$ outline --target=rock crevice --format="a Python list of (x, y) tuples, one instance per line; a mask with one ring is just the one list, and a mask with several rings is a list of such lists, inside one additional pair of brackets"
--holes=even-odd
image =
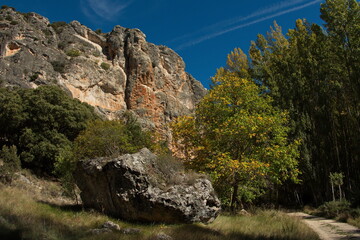
[(71, 93), (73, 97), (97, 107), (110, 119), (116, 118), (119, 114), (126, 110), (131, 110), (149, 127), (153, 127), (167, 135), (167, 123), (177, 116), (191, 113), (199, 100), (203, 97), (206, 92), (202, 85), (189, 74), (185, 72), (185, 65), (181, 57), (172, 50), (164, 46), (158, 46), (148, 42), (144, 33), (137, 29), (129, 29), (116, 25), (110, 33), (101, 33), (95, 32), (76, 21), (67, 24), (63, 22), (51, 23), (46, 18), (34, 13), (21, 13), (8, 9), (0, 9), (0, 46), (1, 52), (0, 73), (6, 86), (36, 87), (40, 84), (57, 84)]

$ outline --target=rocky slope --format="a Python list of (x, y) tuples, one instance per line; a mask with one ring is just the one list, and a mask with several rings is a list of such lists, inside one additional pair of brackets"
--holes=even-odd
[(36, 13), (20, 13), (10, 8), (0, 9), (0, 80), (2, 85), (34, 88), (42, 84), (57, 84), (70, 93), (73, 97), (93, 105), (110, 119), (114, 119), (126, 110), (131, 110), (148, 126), (156, 128), (166, 134), (167, 130), (167, 123), (174, 117), (189, 113), (193, 110), (195, 105), (205, 94), (205, 90), (201, 84), (185, 71), (185, 65), (181, 57), (172, 50), (164, 46), (158, 46), (147, 42), (145, 34), (137, 29), (129, 29), (119, 26), (115, 26), (112, 32), (106, 34), (95, 32), (76, 21), (69, 23), (62, 22), (50, 23), (48, 19)]

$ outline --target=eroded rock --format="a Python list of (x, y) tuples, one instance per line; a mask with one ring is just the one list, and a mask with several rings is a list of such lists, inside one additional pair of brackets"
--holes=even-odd
[[(132, 221), (171, 223), (184, 223), (201, 222), (205, 223), (213, 221), (218, 215), (220, 208), (220, 202), (216, 196), (210, 181), (203, 177), (189, 177), (184, 173), (168, 171), (166, 175), (158, 166), (158, 158), (147, 149), (145, 148), (139, 152), (134, 154), (128, 154), (112, 159), (101, 158), (90, 160), (86, 160), (79, 162), (75, 175), (76, 181), (81, 191), (81, 197), (83, 202), (86, 207), (93, 208), (113, 216)], [(178, 175), (177, 181), (168, 182), (170, 172), (171, 175)]]
[(42, 84), (56, 84), (67, 90), (74, 97), (98, 108), (100, 112), (105, 114), (108, 119), (114, 119), (122, 112), (128, 110), (134, 112), (147, 127), (156, 129), (165, 136), (169, 135), (168, 123), (175, 117), (188, 114), (192, 112), (196, 104), (204, 95), (206, 91), (201, 84), (185, 71), (185, 64), (180, 56), (167, 47), (155, 45), (146, 41), (146, 36), (138, 29), (129, 29), (116, 25), (110, 33), (101, 33), (95, 32), (75, 20), (68, 24), (63, 22), (51, 23), (47, 18), (35, 13), (20, 13), (10, 9), (0, 9), (0, 76), (6, 86), (16, 86), (34, 88)]

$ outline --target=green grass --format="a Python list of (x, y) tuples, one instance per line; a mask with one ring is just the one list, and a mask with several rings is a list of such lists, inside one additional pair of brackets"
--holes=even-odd
[[(297, 219), (289, 217), (280, 212), (272, 211), (260, 211), (252, 216), (220, 216), (212, 223), (208, 225), (200, 224), (187, 224), (173, 225), (153, 224), (145, 225), (133, 224), (126, 222), (113, 219), (99, 213), (86, 211), (72, 207), (60, 206), (36, 201), (30, 197), (28, 193), (18, 188), (0, 185), (0, 239), (47, 239), (51, 240), (64, 239), (81, 239), (94, 240), (127, 239), (152, 240), (157, 233), (162, 232), (171, 236), (175, 239), (183, 240), (187, 239), (200, 240), (233, 240), (242, 239), (247, 240), (274, 239), (285, 240), (318, 239), (316, 235)], [(91, 229), (100, 227), (104, 222), (110, 220), (120, 225), (121, 228), (140, 228), (142, 233), (133, 235), (124, 235), (120, 233), (110, 233), (98, 235), (93, 235), (88, 232)]]

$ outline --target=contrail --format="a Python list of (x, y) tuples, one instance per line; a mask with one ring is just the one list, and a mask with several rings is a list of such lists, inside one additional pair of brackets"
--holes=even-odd
[(284, 1), (264, 9), (259, 10), (247, 16), (243, 17), (237, 17), (230, 19), (225, 20), (203, 28), (198, 31), (191, 33), (189, 33), (171, 40), (167, 43), (175, 42), (199, 35), (203, 34), (207, 32), (215, 31), (218, 29), (223, 29), (240, 22), (243, 22), (252, 18), (259, 17), (259, 16), (275, 12), (285, 8), (288, 7), (301, 3), (308, 0), (294, 0), (290, 1)]
[(281, 11), (277, 13), (248, 22), (223, 30), (219, 31), (203, 36), (199, 38), (183, 44), (182, 44), (174, 49), (176, 50), (181, 50), (188, 47), (198, 44), (202, 42), (213, 38), (224, 34), (229, 32), (249, 26), (272, 18), (286, 14), (292, 12), (302, 9), (315, 4), (322, 1), (323, 0), (314, 0), (314, 1), (304, 4), (300, 6), (294, 7), (287, 10)]

